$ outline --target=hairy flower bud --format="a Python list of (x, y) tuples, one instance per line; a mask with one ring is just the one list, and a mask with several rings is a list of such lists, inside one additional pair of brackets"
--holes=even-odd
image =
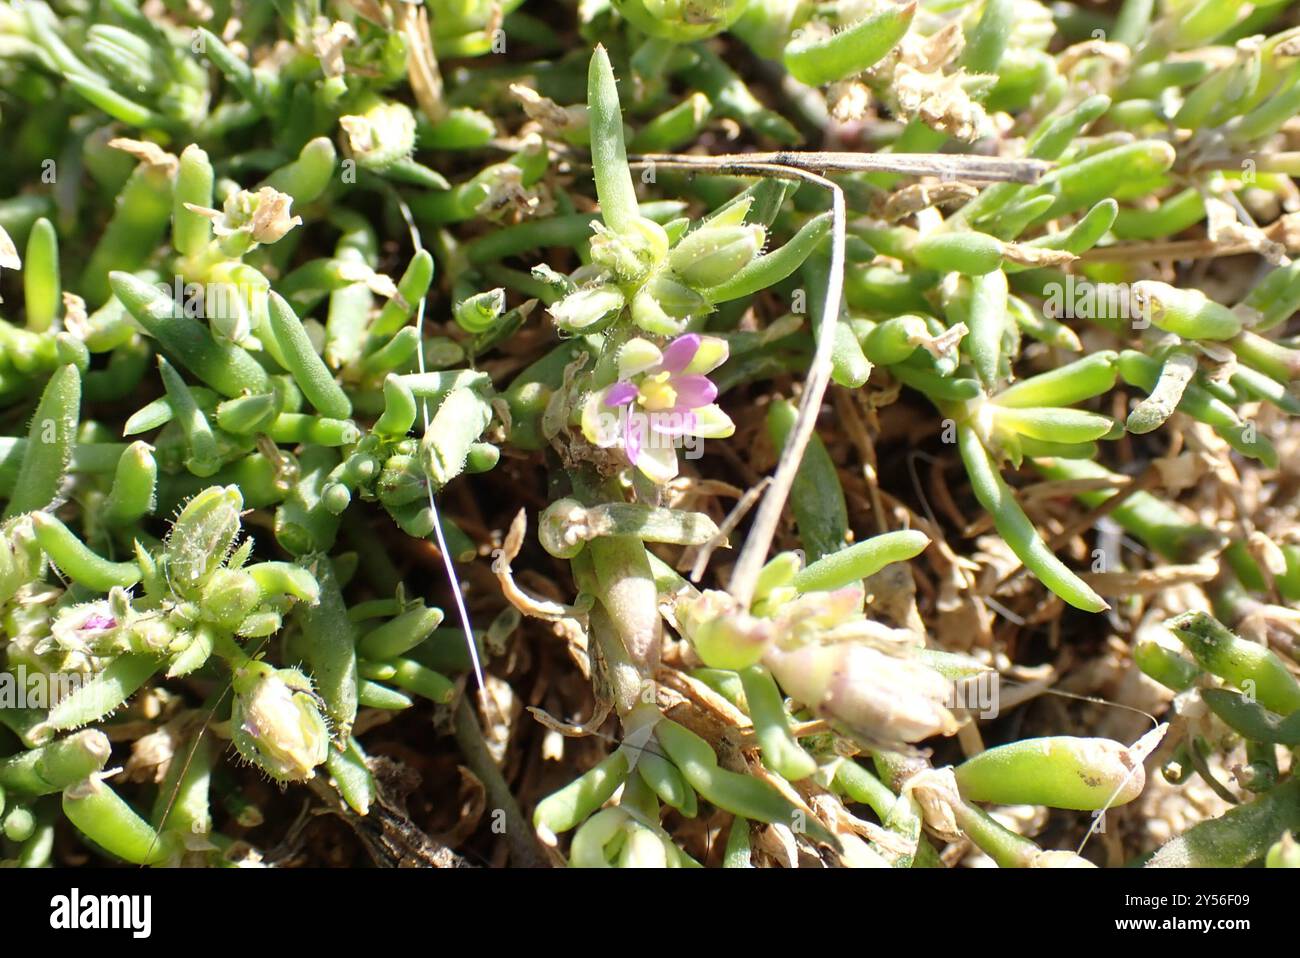
[(253, 612), (263, 598), (263, 591), (248, 571), (232, 569), (216, 569), (203, 587), (201, 605), (203, 618), (234, 631), (246, 617)]
[(7, 603), (21, 587), (39, 579), (44, 563), (44, 554), (37, 543), (30, 516), (20, 516), (6, 522), (0, 529), (0, 605)]
[(548, 308), (556, 324), (560, 329), (570, 332), (578, 332), (587, 330), (621, 309), (624, 304), (624, 298), (618, 287), (611, 285), (600, 285), (591, 288), (576, 290)]
[(340, 117), (339, 122), (347, 136), (347, 144), (352, 157), (361, 168), (382, 171), (398, 161), (409, 157), (415, 145), (417, 120), (408, 106), (399, 102), (372, 98), (364, 110), (359, 113)]
[(717, 226), (708, 224), (684, 237), (669, 254), (669, 266), (687, 285), (699, 289), (706, 289), (726, 282), (751, 261), (762, 249), (766, 236), (764, 228), (758, 225), (729, 225)]
[(668, 253), (669, 239), (663, 227), (648, 218), (637, 217), (626, 231), (615, 231), (599, 223), (594, 224), (595, 234), (591, 241), (591, 255), (594, 262), (609, 269), (624, 283), (641, 283), (661, 264)]
[(191, 499), (180, 513), (166, 541), (164, 553), (169, 581), (174, 587), (182, 590), (200, 587), (228, 555), (240, 531), (240, 515), (243, 505), (242, 494), (236, 485), (223, 487), (215, 486), (206, 488)]
[(686, 320), (707, 310), (707, 304), (702, 296), (670, 275), (661, 272), (638, 290), (633, 299), (631, 310), (632, 319), (638, 327), (655, 334), (668, 336), (680, 333), (684, 327)]
[(231, 718), (233, 742), (242, 756), (279, 781), (304, 781), (311, 778), (314, 769), (326, 760), (329, 741), (329, 734), (310, 680), (297, 669), (275, 669), (266, 663), (250, 661), (238, 669), (234, 682), (235, 697)]

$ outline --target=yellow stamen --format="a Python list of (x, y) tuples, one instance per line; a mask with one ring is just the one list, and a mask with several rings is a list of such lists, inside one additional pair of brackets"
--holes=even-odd
[(673, 408), (677, 401), (677, 393), (670, 383), (671, 373), (663, 372), (652, 376), (647, 376), (639, 385), (637, 403), (648, 411), (660, 411)]

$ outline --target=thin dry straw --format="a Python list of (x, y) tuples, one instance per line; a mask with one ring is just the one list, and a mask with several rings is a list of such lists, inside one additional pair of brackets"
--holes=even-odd
[[(821, 151), (779, 151), (709, 156), (673, 154), (641, 154), (632, 156), (632, 166), (673, 164), (712, 168), (719, 166), (733, 167), (752, 166), (777, 167), (811, 173), (848, 173), (877, 172), (913, 176), (933, 176), (941, 179), (986, 182), (1009, 182), (1034, 183), (1055, 166), (1051, 162), (1032, 159), (1011, 159), (952, 154), (898, 154)], [(738, 171), (728, 169), (720, 172), (733, 173)]]
[[(478, 688), (481, 694), (486, 694), (485, 684), (476, 644), (452, 556), (446, 542), (432, 484), (427, 485), (429, 507), (434, 519), (434, 531), (466, 640)], [(394, 190), (392, 194), (408, 228), (415, 253), (423, 251), (421, 236), (412, 214), (405, 201)], [(416, 326), (419, 342), (423, 344), (423, 335), (425, 311), (425, 298), (421, 297), (416, 310)], [(423, 431), (428, 432), (430, 420), (426, 397), (420, 397)], [(426, 374), (424, 351), (422, 344), (416, 351), (418, 370), (421, 375)]]

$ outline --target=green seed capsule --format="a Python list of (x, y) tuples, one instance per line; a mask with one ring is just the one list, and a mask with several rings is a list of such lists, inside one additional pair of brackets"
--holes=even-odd
[[(756, 256), (734, 274), (718, 285), (700, 292), (709, 303), (720, 303), (751, 295), (782, 281), (797, 270), (828, 233), (832, 224), (831, 213), (822, 213), (806, 221), (790, 240), (771, 252)], [(751, 208), (750, 222), (762, 221)]]
[(601, 285), (572, 292), (548, 308), (557, 327), (569, 333), (594, 332), (597, 326), (610, 318), (623, 308), (626, 300), (620, 289), (613, 285)]
[(329, 748), (329, 739), (324, 721), (318, 709), (318, 700), (307, 677), (295, 669), (276, 669), (264, 662), (247, 660), (235, 668), (232, 682), (235, 693), (231, 716), (232, 739), (241, 756), (278, 781), (304, 781), (312, 777), (314, 769), (325, 762)]
[(971, 758), (953, 770), (961, 793), (967, 800), (1008, 804), (1029, 804), (1080, 810), (1099, 810), (1125, 804), (1140, 796), (1145, 784), (1145, 773), (1140, 756), (1128, 747), (1109, 739), (1059, 736), (1027, 739), (990, 749)]

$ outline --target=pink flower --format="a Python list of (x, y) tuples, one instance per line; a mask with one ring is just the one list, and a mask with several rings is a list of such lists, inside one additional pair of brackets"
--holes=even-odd
[(602, 447), (621, 447), (631, 464), (656, 483), (664, 483), (678, 475), (677, 447), (684, 437), (723, 438), (734, 434), (734, 424), (716, 404), (717, 388), (706, 374), (721, 365), (729, 357), (726, 340), (692, 333), (677, 337), (661, 350), (647, 339), (635, 338), (622, 345), (617, 359), (619, 381), (590, 395), (582, 412), (582, 429), (588, 440)]

